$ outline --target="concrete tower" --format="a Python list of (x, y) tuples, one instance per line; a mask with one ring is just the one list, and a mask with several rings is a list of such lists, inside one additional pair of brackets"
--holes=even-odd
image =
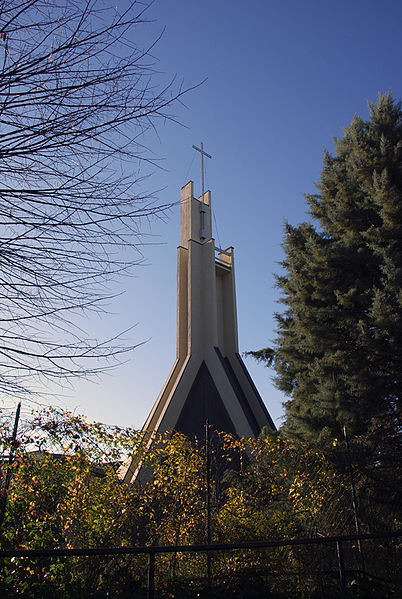
[[(189, 436), (203, 437), (206, 420), (216, 429), (249, 437), (256, 437), (264, 426), (276, 428), (238, 352), (238, 337), (233, 247), (223, 250), (216, 247), (212, 235), (211, 208), (211, 195), (209, 190), (198, 199), (193, 197), (193, 183), (189, 182), (181, 189), (181, 221), (177, 271), (177, 339), (176, 360), (165, 384), (143, 428), (144, 432), (163, 432), (172, 428)], [(135, 477), (137, 464), (128, 460), (121, 470), (121, 475), (127, 483)]]

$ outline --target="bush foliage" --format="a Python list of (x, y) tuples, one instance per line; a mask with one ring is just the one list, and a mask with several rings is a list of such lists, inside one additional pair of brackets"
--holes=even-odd
[[(1, 549), (94, 548), (98, 547), (194, 544), (206, 542), (206, 453), (203, 440), (191, 440), (178, 433), (158, 436), (150, 449), (144, 454), (141, 434), (136, 431), (87, 422), (85, 418), (51, 408), (36, 414), (21, 432), (12, 467), (12, 477), (1, 535)], [(223, 433), (211, 432), (210, 458), (211, 468), (211, 485), (210, 489), (212, 542), (231, 542), (354, 533), (354, 523), (348, 480), (337, 471), (336, 459), (337, 441), (328, 454), (304, 443), (284, 439), (277, 433), (268, 432), (257, 439), (240, 439)], [(136, 589), (138, 598), (144, 590), (147, 572), (147, 556), (120, 556), (116, 557), (79, 557), (44, 559), (13, 558), (2, 560), (0, 589), (5, 596), (44, 597), (126, 597)], [(263, 596), (258, 589), (266, 586), (266, 576), (273, 596), (291, 597), (290, 593), (305, 592), (307, 597), (319, 592), (321, 582), (317, 573), (326, 568), (336, 573), (324, 582), (338, 591), (335, 556), (331, 548), (282, 548), (265, 551), (239, 550), (213, 554), (212, 571), (215, 586), (241, 597)], [(205, 596), (206, 558), (202, 553), (160, 554), (157, 559), (157, 586), (168, 597)], [(118, 465), (127, 453), (136, 453), (145, 473), (134, 486), (122, 483), (118, 475)], [(9, 432), (3, 421), (3, 450), (5, 456), (10, 449)], [(373, 521), (360, 515), (363, 531), (373, 530)], [(394, 566), (388, 555), (387, 571), (392, 579)], [(248, 579), (248, 591), (241, 590)], [(381, 550), (374, 557), (381, 561)], [(398, 526), (394, 520), (387, 526)]]

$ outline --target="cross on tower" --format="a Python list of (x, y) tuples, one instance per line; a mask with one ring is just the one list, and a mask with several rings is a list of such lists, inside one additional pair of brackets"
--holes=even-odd
[(207, 153), (203, 150), (203, 142), (201, 142), (200, 145), (202, 147), (198, 148), (197, 146), (193, 145), (192, 147), (199, 152), (200, 152), (201, 158), (201, 179), (202, 197), (204, 194), (204, 156), (211, 159), (213, 157)]
[[(202, 192), (201, 199), (204, 195), (204, 156), (211, 159), (213, 157), (207, 153), (203, 149), (203, 142), (200, 143), (200, 148), (194, 145), (192, 146), (196, 151), (200, 152), (201, 160), (201, 186)], [(200, 228), (200, 238), (205, 240), (205, 212), (206, 212), (204, 203), (202, 200), (200, 208), (200, 221), (201, 219)]]

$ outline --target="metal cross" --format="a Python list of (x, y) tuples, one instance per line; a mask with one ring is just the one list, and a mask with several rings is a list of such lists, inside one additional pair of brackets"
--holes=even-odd
[(207, 153), (203, 150), (203, 142), (201, 142), (200, 145), (202, 147), (198, 148), (197, 146), (193, 145), (192, 147), (199, 152), (200, 152), (201, 156), (201, 179), (202, 197), (204, 194), (204, 156), (211, 159), (213, 157)]
[(203, 142), (201, 142), (199, 149), (196, 145), (191, 146), (201, 154), (201, 180), (202, 194), (201, 198), (202, 200), (200, 204), (200, 239), (206, 239), (205, 226), (205, 215), (206, 209), (205, 205), (203, 201), (204, 191), (204, 156), (209, 158), (213, 157), (207, 153), (203, 149)]

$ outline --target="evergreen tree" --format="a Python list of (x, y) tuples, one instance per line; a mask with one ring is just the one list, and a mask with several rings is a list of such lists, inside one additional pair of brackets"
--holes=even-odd
[(277, 315), (278, 335), (274, 349), (253, 353), (258, 357), (267, 359), (273, 356), (277, 386), (291, 397), (285, 404), (286, 418), (284, 428), (288, 434), (310, 441), (316, 441), (328, 436), (339, 437), (345, 424), (353, 438), (359, 437), (373, 448), (372, 466), (388, 456), (392, 460), (401, 443), (401, 412), (398, 404), (402, 391), (402, 113), (401, 104), (388, 95), (380, 95), (376, 105), (370, 105), (370, 117), (368, 121), (355, 117), (341, 139), (336, 139), (336, 156), (325, 153), (317, 194), (306, 196), (313, 224), (305, 223), (295, 227), (286, 224), (284, 247), (286, 256), (282, 264), (285, 274), (277, 278), (286, 312)]

